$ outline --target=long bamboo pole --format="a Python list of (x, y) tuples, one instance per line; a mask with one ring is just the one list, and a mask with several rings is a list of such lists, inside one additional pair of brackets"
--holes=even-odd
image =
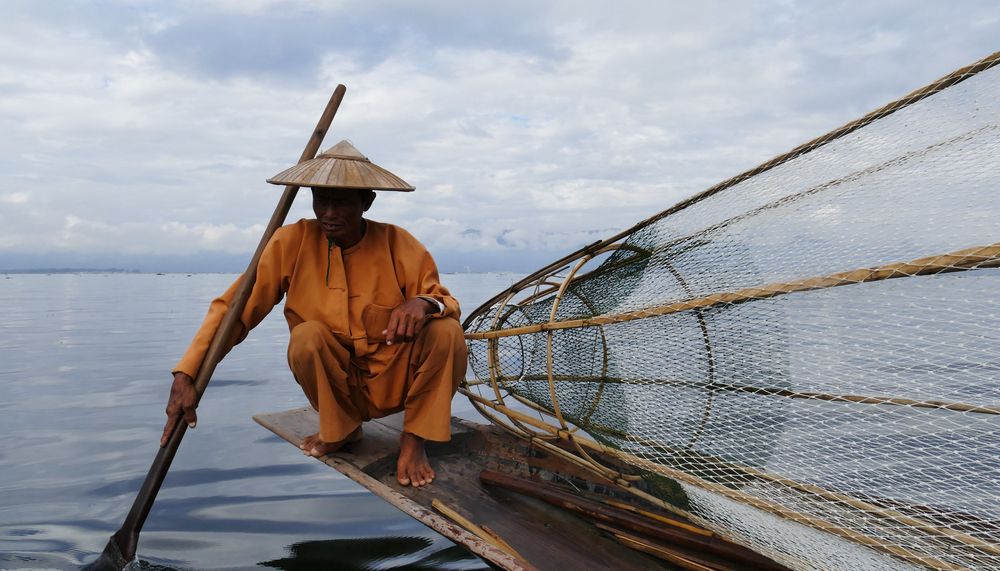
[(633, 549), (644, 552), (664, 560), (689, 571), (735, 571), (736, 567), (729, 565), (723, 566), (717, 562), (709, 562), (693, 557), (689, 554), (670, 549), (661, 544), (657, 544), (648, 539), (625, 532), (617, 528), (600, 523), (595, 523), (596, 527), (614, 535), (616, 539), (624, 545)]
[[(160, 448), (129, 512), (119, 530), (112, 535), (100, 557), (84, 569), (90, 571), (120, 571), (134, 559), (140, 532), (187, 428), (187, 424), (179, 420), (164, 447)], [(196, 403), (200, 401), (215, 369), (224, 356), (230, 339), (248, 300), (256, 279), (257, 266), (264, 249), (274, 233), (283, 223), (298, 191), (299, 186), (286, 186), (234, 295), (234, 300), (221, 321), (195, 379)], [(343, 99), (346, 89), (345, 85), (337, 85), (299, 159), (300, 163), (314, 158)]]
[[(709, 384), (703, 381), (676, 379), (644, 378), (633, 378), (587, 375), (552, 375), (554, 382), (569, 382), (611, 384), (652, 385), (672, 386), (696, 389), (706, 389), (711, 388), (723, 391), (748, 393), (757, 395), (776, 396), (799, 399), (806, 399), (859, 404), (888, 405), (945, 410), (978, 414), (1000, 415), (1000, 406), (995, 406), (937, 400), (920, 400), (896, 397), (865, 395), (839, 394), (799, 391), (782, 388), (722, 383)], [(531, 374), (512, 379), (500, 376), (497, 382), (547, 382), (550, 376), (543, 374)], [(469, 382), (465, 385), (488, 384), (488, 381)], [(535, 403), (527, 405), (537, 407)]]
[(646, 309), (616, 314), (609, 314), (588, 318), (546, 322), (532, 325), (466, 334), (468, 340), (492, 339), (547, 331), (613, 324), (716, 306), (770, 298), (792, 293), (906, 277), (965, 271), (973, 269), (1000, 267), (1000, 242), (985, 246), (979, 246), (927, 257), (870, 268), (863, 268), (793, 281), (766, 284), (728, 292), (721, 292), (697, 298), (678, 301)]

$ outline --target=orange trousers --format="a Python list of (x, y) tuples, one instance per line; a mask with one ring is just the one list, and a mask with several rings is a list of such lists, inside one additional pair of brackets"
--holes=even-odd
[(319, 438), (325, 442), (336, 442), (344, 439), (366, 420), (404, 411), (404, 430), (430, 441), (446, 441), (450, 439), (450, 419), (451, 401), (466, 372), (467, 350), (460, 324), (453, 318), (430, 319), (413, 342), (396, 344), (398, 348), (385, 369), (372, 377), (362, 363), (355, 360), (350, 349), (341, 344), (327, 327), (320, 322), (308, 321), (297, 325), (291, 332), (288, 353), (289, 366), (313, 408), (320, 414)]

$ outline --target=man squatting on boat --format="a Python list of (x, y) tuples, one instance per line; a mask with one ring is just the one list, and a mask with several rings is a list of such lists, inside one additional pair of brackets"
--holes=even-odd
[[(362, 422), (401, 411), (405, 412), (396, 477), (401, 485), (424, 486), (436, 476), (425, 454), (424, 442), (450, 440), (450, 402), (466, 372), (467, 352), (459, 319), (459, 303), (440, 282), (436, 265), (426, 248), (403, 228), (363, 218), (375, 199), (375, 191), (346, 188), (312, 187), (312, 204), (316, 219), (305, 219), (278, 229), (266, 247), (259, 262), (256, 282), (227, 351), (242, 340), (284, 296), (284, 312), (290, 331), (288, 362), (294, 377), (319, 416), (319, 432), (303, 439), (302, 452), (318, 458), (362, 437)], [(194, 378), (237, 287), (237, 282), (211, 303), (207, 316), (185, 354), (175, 367), (161, 446), (165, 445), (178, 417), (193, 427), (196, 423)], [(348, 143), (350, 155), (362, 156)]]

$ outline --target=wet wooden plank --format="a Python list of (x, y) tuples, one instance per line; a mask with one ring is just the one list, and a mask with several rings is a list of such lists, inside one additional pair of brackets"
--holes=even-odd
[[(558, 458), (534, 451), (523, 442), (493, 427), (452, 419), (453, 437), (449, 443), (428, 443), (428, 453), (437, 476), (433, 484), (423, 488), (402, 487), (396, 480), (396, 462), (401, 423), (397, 416), (364, 423), (365, 438), (322, 460), (409, 515), (503, 569), (529, 569), (533, 566), (542, 570), (594, 569), (643, 570), (666, 567), (661, 561), (625, 547), (584, 519), (527, 496), (483, 486), (478, 479), (481, 471), (491, 469), (523, 477), (541, 474), (567, 482), (593, 481), (593, 476)], [(307, 407), (283, 412), (257, 415), (253, 419), (297, 447), (304, 436), (314, 433), (318, 424), (315, 412)], [(431, 508), (434, 499), (444, 503), (478, 525), (487, 527), (508, 543), (527, 560), (526, 564), (463, 529)]]

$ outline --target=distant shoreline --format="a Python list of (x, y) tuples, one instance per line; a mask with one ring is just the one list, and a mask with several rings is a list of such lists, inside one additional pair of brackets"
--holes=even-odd
[[(145, 273), (134, 269), (106, 268), (108, 269), (94, 268), (41, 268), (37, 269), (0, 269), (0, 274), (63, 274), (86, 273)], [(157, 272), (147, 272), (151, 274)]]

